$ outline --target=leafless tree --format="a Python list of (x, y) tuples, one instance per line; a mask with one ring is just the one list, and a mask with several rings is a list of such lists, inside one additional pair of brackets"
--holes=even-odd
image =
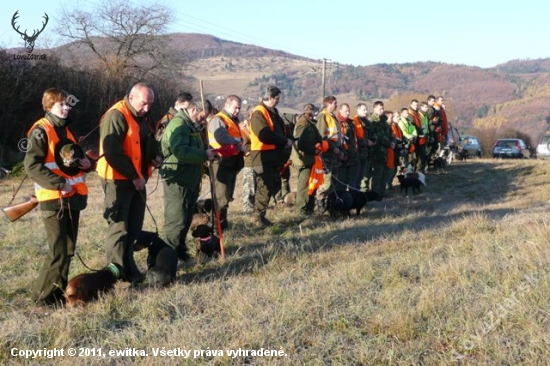
[(110, 76), (134, 75), (137, 79), (142, 79), (145, 75), (153, 70), (164, 70), (176, 67), (175, 61), (180, 57), (167, 47), (167, 38), (163, 35), (174, 18), (172, 9), (159, 3), (135, 5), (128, 1), (116, 0), (104, 0), (96, 9), (86, 10), (81, 10), (76, 7), (63, 9), (57, 32), (62, 36), (66, 37), (77, 46), (83, 45), (95, 55)]

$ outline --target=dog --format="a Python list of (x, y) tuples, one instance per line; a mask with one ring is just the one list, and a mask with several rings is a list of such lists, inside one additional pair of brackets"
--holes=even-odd
[(331, 217), (337, 217), (338, 215), (342, 215), (345, 217), (349, 217), (349, 212), (353, 205), (353, 197), (350, 192), (346, 191), (341, 191), (339, 192), (333, 191), (326, 196), (326, 201), (325, 203), (326, 207), (325, 211), (328, 211)]
[(158, 287), (167, 286), (175, 281), (178, 259), (177, 255), (174, 249), (161, 239), (157, 232), (141, 231), (135, 240), (134, 245), (134, 251), (138, 251), (148, 248), (147, 265), (148, 269), (146, 275), (149, 285)]
[(212, 199), (208, 198), (209, 199), (201, 199), (197, 200), (195, 207), (195, 214), (201, 214), (199, 213), (206, 214), (210, 214), (214, 208), (214, 204)]
[(425, 179), (425, 174), (424, 174), (420, 172), (407, 172), (409, 173), (405, 173), (404, 176), (406, 178), (414, 178), (419, 179), (422, 184), (422, 185), (426, 186)]
[(192, 231), (199, 225), (207, 225), (210, 221), (212, 211), (214, 207), (213, 199), (208, 198), (203, 200), (197, 200), (194, 211), (194, 214), (190, 226), (189, 230)]
[[(356, 212), (356, 216), (360, 216), (360, 212), (367, 202), (374, 201), (382, 201), (382, 196), (376, 192), (370, 191), (365, 192), (356, 190), (351, 190), (348, 192), (352, 197), (353, 201), (350, 210), (355, 208)], [(348, 217), (351, 216), (348, 210)]]
[(196, 258), (198, 263), (202, 260), (201, 256), (205, 255), (210, 258), (215, 257), (221, 254), (221, 247), (219, 238), (214, 235), (213, 230), (210, 226), (206, 225), (198, 225), (192, 232), (192, 237), (199, 239), (196, 244)]
[(116, 264), (111, 264), (104, 269), (97, 271), (78, 275), (74, 277), (69, 281), (65, 291), (66, 306), (69, 307), (84, 306), (85, 304), (98, 298), (100, 293), (106, 293), (114, 288), (115, 284), (120, 277), (121, 270)]
[(413, 194), (420, 193), (421, 193), (420, 187), (423, 185), (421, 180), (418, 178), (412, 177), (408, 177), (405, 175), (397, 175), (397, 177), (400, 183), (400, 189), (402, 193), (404, 191), (404, 195), (408, 195), (408, 188), (412, 188), (413, 190)]

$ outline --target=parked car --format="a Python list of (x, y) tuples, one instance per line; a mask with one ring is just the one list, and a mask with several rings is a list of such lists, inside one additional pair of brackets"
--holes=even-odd
[(545, 159), (550, 158), (550, 135), (543, 135), (540, 139), (539, 143), (537, 146), (536, 150), (536, 154), (537, 158), (540, 158)]
[(512, 138), (506, 138), (497, 140), (493, 148), (493, 153), (492, 151), (493, 158), (530, 158), (531, 154), (530, 150), (522, 139)]
[(462, 151), (465, 158), (470, 157), (481, 157), (481, 146), (477, 137), (473, 136), (465, 135), (460, 138), (459, 151)]

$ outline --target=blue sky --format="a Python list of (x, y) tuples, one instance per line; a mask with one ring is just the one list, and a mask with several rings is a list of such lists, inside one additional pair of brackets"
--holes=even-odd
[[(333, 62), (357, 65), (370, 65), (378, 63), (399, 63), (429, 61), (490, 67), (515, 59), (534, 59), (550, 57), (549, 20), (550, 0), (508, 0), (416, 1), (394, 0), (379, 1), (365, 0), (307, 0), (284, 0), (265, 2), (245, 0), (231, 2), (226, 0), (174, 1), (170, 5), (175, 11), (176, 20), (169, 28), (170, 32), (186, 32), (211, 34), (223, 39), (281, 50), (315, 59), (326, 58)], [(49, 23), (36, 42), (36, 48), (54, 45), (59, 42), (53, 31), (59, 19), (62, 6), (71, 7), (75, 4), (83, 8), (96, 6), (102, 0), (51, 1), (22, 0), (3, 3), (0, 24), (0, 47), (23, 47), (23, 41), (11, 26), (11, 17), (19, 9), (18, 25), (31, 31), (42, 24), (44, 11), (50, 17)]]

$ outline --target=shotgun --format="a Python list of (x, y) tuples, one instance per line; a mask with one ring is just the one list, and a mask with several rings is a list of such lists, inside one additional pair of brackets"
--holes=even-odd
[(10, 221), (13, 222), (17, 220), (39, 205), (38, 201), (35, 195), (31, 195), (27, 201), (22, 203), (3, 208), (2, 210)]

